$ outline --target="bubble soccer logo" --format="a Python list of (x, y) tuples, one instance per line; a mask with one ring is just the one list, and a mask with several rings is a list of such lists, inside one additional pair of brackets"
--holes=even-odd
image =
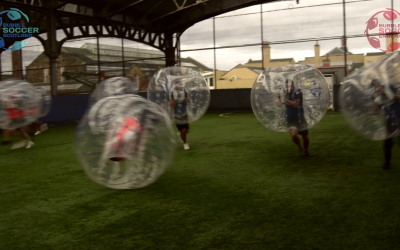
[(3, 49), (7, 51), (13, 51), (21, 49), (28, 44), (29, 40), (25, 41), (17, 41), (9, 48), (5, 48), (4, 38), (28, 38), (32, 37), (34, 33), (39, 33), (39, 28), (26, 27), (26, 23), (29, 23), (29, 19), (28, 16), (18, 9), (14, 8), (9, 8), (11, 9), (0, 12), (0, 27), (2, 28), (3, 34), (0, 38), (0, 49)]
[[(390, 52), (398, 50), (400, 47), (400, 43), (392, 41), (390, 44), (386, 44), (386, 48), (382, 46), (380, 38), (399, 37), (400, 29), (400, 24), (399, 19), (400, 13), (393, 9), (387, 8), (386, 10), (380, 11), (375, 14), (369, 19), (367, 23), (367, 27), (365, 33), (370, 44), (373, 48), (381, 50), (383, 52)], [(370, 36), (369, 33), (379, 33), (379, 38)], [(389, 34), (390, 33), (398, 33), (396, 34)]]

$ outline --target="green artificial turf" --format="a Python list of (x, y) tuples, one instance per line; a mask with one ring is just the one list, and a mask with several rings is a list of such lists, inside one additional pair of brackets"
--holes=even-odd
[(382, 143), (366, 140), (352, 132), (338, 113), (329, 112), (319, 125), (310, 131), (310, 151), (315, 157), (302, 160), (288, 134), (269, 131), (256, 120), (253, 114), (232, 114), (227, 117), (221, 117), (217, 114), (209, 114), (191, 126), (191, 132), (189, 136), (190, 150), (184, 151), (181, 144), (178, 145), (174, 163), (162, 178), (149, 187), (139, 190), (114, 190), (103, 188), (90, 181), (77, 163), (74, 150), (74, 127), (55, 127), (36, 137), (35, 146), (31, 149), (9, 150), (9, 146), (1, 146), (0, 154), (0, 249), (164, 249), (302, 249), (389, 249), (400, 249), (400, 166), (398, 144), (394, 148), (393, 170), (385, 171), (380, 169), (383, 160)]

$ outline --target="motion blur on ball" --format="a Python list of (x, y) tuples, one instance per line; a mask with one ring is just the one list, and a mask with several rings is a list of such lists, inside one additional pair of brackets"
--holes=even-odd
[[(293, 124), (300, 131), (312, 128), (322, 119), (326, 112), (329, 105), (329, 98), (330, 92), (324, 76), (315, 68), (308, 65), (294, 64), (292, 65), (280, 66), (267, 69), (260, 74), (253, 86), (251, 94), (251, 102), (253, 111), (257, 118), (263, 125), (272, 130), (282, 132), (287, 132)], [(299, 107), (293, 107), (284, 100), (299, 100)], [(287, 117), (296, 117), (297, 121), (289, 121)]]
[(100, 100), (93, 105), (82, 120), (77, 130), (76, 139), (76, 153), (87, 175), (95, 182), (106, 187), (116, 189), (133, 189), (145, 187), (156, 181), (165, 171), (172, 161), (175, 148), (175, 138), (172, 127), (172, 123), (165, 111), (159, 106), (139, 96), (133, 95), (123, 95), (121, 96), (107, 97)]
[(150, 81), (148, 89), (148, 99), (165, 109), (173, 121), (177, 124), (186, 124), (194, 122), (201, 118), (204, 115), (208, 108), (210, 100), (210, 93), (208, 85), (205, 79), (199, 72), (189, 68), (175, 66), (177, 67), (170, 67), (159, 70)]
[(122, 95), (131, 94), (137, 94), (138, 90), (138, 83), (133, 81), (129, 78), (125, 77), (113, 77), (104, 80), (97, 85), (95, 89), (90, 96), (90, 105), (92, 105), (98, 101), (106, 97)]
[(31, 124), (36, 121), (46, 113), (46, 108), (49, 109), (46, 105), (45, 107), (42, 92), (37, 89), (31, 84), (25, 81), (16, 79), (10, 79), (12, 80), (0, 81), (0, 128), (10, 130), (20, 128)]
[(400, 52), (388, 54), (355, 71), (344, 80), (340, 90), (340, 107), (349, 125), (357, 132), (367, 138), (373, 140), (382, 140), (400, 135)]

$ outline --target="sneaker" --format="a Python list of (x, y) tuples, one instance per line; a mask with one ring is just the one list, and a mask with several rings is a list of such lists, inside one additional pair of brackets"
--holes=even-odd
[(28, 141), (27, 145), (26, 146), (27, 149), (32, 148), (30, 147), (34, 146), (34, 143), (32, 141)]
[(189, 150), (190, 148), (188, 143), (186, 143), (182, 146), (184, 146), (184, 150)]
[(28, 143), (26, 140), (22, 140), (24, 141), (20, 141), (12, 144), (11, 146), (11, 150), (22, 148), (26, 147)]
[(391, 169), (390, 165), (386, 163), (385, 163), (382, 165), (382, 169), (385, 170)]
[(35, 136), (40, 134), (42, 132), (38, 131), (34, 134)]

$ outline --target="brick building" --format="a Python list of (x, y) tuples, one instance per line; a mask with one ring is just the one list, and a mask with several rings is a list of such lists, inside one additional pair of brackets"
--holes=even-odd
[[(114, 76), (121, 76), (124, 74), (132, 79), (136, 78), (139, 83), (139, 90), (146, 91), (149, 82), (155, 72), (159, 69), (165, 67), (165, 56), (163, 52), (156, 50), (150, 50), (124, 47), (124, 52), (120, 46), (100, 45), (99, 49), (100, 53), (100, 73), (98, 69), (98, 57), (96, 44), (87, 43), (79, 48), (73, 47), (63, 47), (60, 56), (57, 61), (57, 72), (58, 92), (90, 92), (95, 84), (99, 81), (99, 75)], [(50, 80), (49, 59), (43, 52), (26, 67), (26, 80), (37, 85), (49, 86)], [(201, 72), (213, 71), (211, 69), (190, 57), (188, 58), (181, 58), (181, 65), (195, 69)]]

